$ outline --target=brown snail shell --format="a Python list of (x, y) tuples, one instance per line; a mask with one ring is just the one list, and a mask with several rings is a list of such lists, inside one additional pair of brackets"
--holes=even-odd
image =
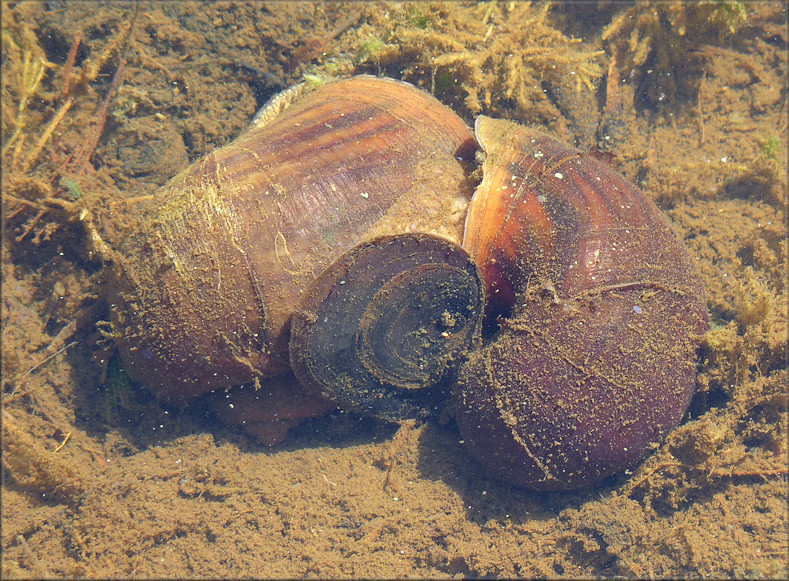
[(399, 232), (425, 232), (460, 243), (467, 204), (472, 192), (464, 160), (472, 160), (476, 147), (471, 132), (457, 115), (428, 94), (400, 81), (362, 76), (333, 82), (304, 95), (272, 120), (259, 119), (233, 143), (212, 152), (175, 177), (159, 193), (122, 244), (111, 293), (112, 319), (121, 355), (131, 376), (163, 397), (183, 402), (217, 388), (238, 385), (290, 370), (288, 345), (290, 318), (304, 290), (333, 261), (360, 242)]
[(492, 472), (519, 486), (543, 490), (568, 489), (590, 484), (635, 464), (678, 424), (688, 406), (696, 382), (695, 353), (707, 323), (703, 288), (697, 269), (656, 206), (642, 192), (604, 164), (537, 131), (513, 123), (481, 117), (476, 121), (476, 135), (486, 155), (481, 183), (469, 208), (464, 244), (486, 279), (490, 317), (500, 317), (500, 331), (461, 368), (457, 418), (461, 433), (473, 453)]
[(450, 241), (426, 234), (415, 233), (382, 237), (356, 247), (334, 263), (313, 283), (293, 318), (290, 347), (293, 370), (304, 386), (336, 402), (342, 407), (392, 420), (426, 416), (438, 410), (445, 392), (438, 388), (460, 360), (479, 341), (484, 301), (484, 287), (476, 266), (464, 250)]

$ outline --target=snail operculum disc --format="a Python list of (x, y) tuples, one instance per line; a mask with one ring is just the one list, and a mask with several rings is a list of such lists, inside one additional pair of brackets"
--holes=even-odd
[(392, 420), (429, 416), (445, 396), (443, 388), (454, 369), (479, 339), (484, 294), (483, 283), (475, 265), (466, 252), (451, 242), (428, 234), (402, 234), (381, 237), (351, 249), (324, 271), (308, 290), (293, 318), (290, 343), (291, 363), (297, 376), (305, 386), (335, 400), (341, 407)]

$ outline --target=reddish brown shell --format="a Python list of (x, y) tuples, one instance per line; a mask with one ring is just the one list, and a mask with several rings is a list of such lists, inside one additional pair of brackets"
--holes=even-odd
[[(306, 95), (267, 125), (253, 127), (228, 146), (215, 150), (174, 178), (157, 196), (132, 234), (123, 242), (112, 288), (112, 315), (121, 354), (131, 375), (167, 398), (185, 400), (216, 388), (238, 384), (289, 370), (288, 337), (290, 318), (301, 293), (328, 264), (362, 239), (403, 230), (429, 231), (459, 241), (465, 208), (471, 194), (462, 160), (473, 159), (475, 147), (471, 133), (459, 117), (429, 95), (403, 82), (368, 77), (356, 77), (329, 84)], [(402, 214), (402, 206), (409, 207), (411, 214)]]
[(707, 324), (703, 287), (697, 269), (656, 206), (643, 193), (603, 163), (534, 130), (508, 122), (479, 117), (475, 134), (486, 153), (482, 181), (469, 208), (464, 245), (480, 267), (487, 285), (490, 317), (501, 316), (499, 332), (484, 349), (474, 354), (461, 371), (457, 418), (461, 433), (475, 455), (493, 472), (516, 484), (535, 489), (566, 489), (587, 485), (636, 463), (676, 426), (687, 409), (696, 381), (695, 352)]

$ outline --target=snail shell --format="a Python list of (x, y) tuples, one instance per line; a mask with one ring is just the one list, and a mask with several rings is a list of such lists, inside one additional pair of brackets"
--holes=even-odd
[(229, 145), (213, 151), (175, 177), (157, 195), (120, 246), (111, 292), (112, 318), (121, 355), (131, 376), (163, 397), (183, 403), (205, 392), (289, 371), (289, 320), (304, 291), (327, 266), (357, 244), (395, 233), (421, 232), (460, 243), (467, 204), (473, 189), (468, 180), (467, 161), (473, 159), (476, 148), (472, 134), (459, 117), (428, 94), (400, 81), (361, 76), (330, 83), (303, 96), (271, 120), (258, 117), (252, 127)]
[(358, 246), (341, 257), (313, 283), (293, 318), (290, 348), (293, 371), (306, 388), (338, 403), (341, 407), (391, 420), (425, 417), (439, 410), (452, 372), (464, 355), (478, 344), (484, 304), (484, 288), (480, 274), (467, 253), (459, 246), (445, 239), (416, 233), (383, 237)]
[(462, 435), (473, 453), (492, 472), (519, 486), (543, 490), (568, 489), (590, 484), (636, 463), (678, 423), (688, 406), (696, 382), (695, 352), (707, 322), (703, 288), (697, 269), (656, 206), (642, 192), (604, 164), (537, 131), (511, 123), (480, 116), (476, 123), (476, 136), (485, 153), (483, 179), (470, 205), (463, 245), (474, 258), (487, 284), (488, 316), (498, 320), (501, 328), (460, 370), (457, 419)]

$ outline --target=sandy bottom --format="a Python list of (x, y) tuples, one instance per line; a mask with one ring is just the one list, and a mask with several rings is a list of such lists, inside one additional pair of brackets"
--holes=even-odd
[[(218, 4), (194, 8), (182, 3), (127, 5), (66, 4), (56, 9), (35, 3), (3, 8), (3, 129), (2, 380), (2, 578), (83, 577), (513, 577), (787, 577), (787, 228), (787, 14), (778, 3), (752, 6), (747, 26), (730, 40), (694, 46), (692, 66), (672, 68), (684, 80), (670, 105), (652, 110), (630, 93), (619, 108), (601, 96), (599, 108), (618, 115), (614, 166), (654, 197), (697, 262), (705, 280), (711, 326), (700, 351), (697, 392), (685, 421), (654, 454), (628, 472), (581, 492), (541, 494), (516, 489), (490, 478), (465, 451), (454, 422), (399, 426), (344, 413), (304, 421), (271, 449), (232, 426), (221, 424), (201, 402), (184, 410), (161, 405), (144, 387), (129, 383), (106, 335), (101, 262), (88, 252), (88, 237), (73, 209), (46, 202), (56, 196), (98, 215), (113, 200), (149, 195), (191, 161), (238, 135), (264, 100), (310, 71), (376, 72), (377, 65), (359, 64), (359, 38), (384, 37), (383, 14), (394, 24), (437, 29), (465, 5), (434, 7), (419, 16), (400, 5)], [(72, 167), (67, 157), (87, 141), (121, 55), (127, 62), (88, 171)], [(10, 148), (25, 55), (44, 54), (49, 63), (24, 112), (24, 127)], [(50, 136), (44, 131), (60, 106), (68, 52), (77, 33), (82, 35), (72, 74), (71, 106)], [(431, 75), (419, 78), (406, 62), (377, 68), (392, 75), (406, 70), (429, 88)], [(574, 25), (569, 9), (554, 8), (560, 28)], [(572, 122), (550, 127), (567, 140)], [(614, 6), (591, 39), (622, 9)], [(25, 162), (40, 138), (43, 152)]]

